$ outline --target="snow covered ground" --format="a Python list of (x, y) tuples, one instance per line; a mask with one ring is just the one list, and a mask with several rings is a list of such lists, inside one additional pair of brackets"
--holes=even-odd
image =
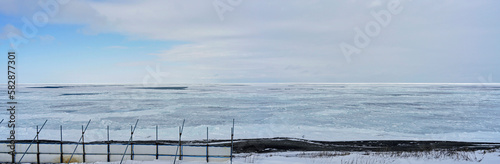
[[(500, 163), (500, 153), (498, 150), (494, 152), (485, 152), (481, 151), (471, 152), (463, 152), (451, 153), (443, 152), (409, 153), (404, 153), (388, 152), (384, 153), (354, 152), (287, 152), (275, 153), (253, 154), (237, 154), (233, 160), (233, 164), (314, 164), (472, 164), (476, 163), (485, 164), (496, 164)], [(123, 163), (132, 164), (158, 164), (173, 163), (173, 161), (126, 161)], [(179, 164), (204, 164), (207, 162), (201, 161), (175, 161)], [(103, 162), (95, 164), (116, 164), (120, 162)], [(216, 164), (228, 164), (231, 162), (227, 161), (228, 162), (209, 162)]]

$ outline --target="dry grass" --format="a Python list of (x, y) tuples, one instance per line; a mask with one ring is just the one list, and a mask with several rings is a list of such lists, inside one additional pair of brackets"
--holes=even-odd
[(352, 154), (349, 152), (340, 152), (334, 151), (336, 152), (325, 151), (321, 151), (323, 152), (303, 152), (296, 155), (295, 155), (296, 157), (307, 158), (326, 158), (340, 156), (346, 156)]
[[(385, 158), (406, 158), (421, 159), (425, 159), (432, 160), (430, 159), (441, 160), (445, 160), (450, 159), (458, 161), (480, 162), (484, 158), (484, 154), (486, 154), (486, 152), (480, 152), (476, 153), (475, 151), (463, 151), (443, 150), (441, 151), (437, 150), (433, 150), (431, 151), (426, 151), (404, 152), (380, 152), (372, 153), (373, 156), (377, 156)], [(478, 157), (478, 153), (480, 156), (482, 157)]]
[(484, 155), (488, 153), (492, 153), (497, 151), (495, 148), (490, 150), (476, 151), (465, 151), (443, 150), (417, 151), (410, 151), (376, 152), (364, 152), (357, 156), (350, 159), (342, 159), (340, 164), (387, 164), (394, 163), (398, 159), (405, 159), (428, 160), (450, 160), (459, 161), (476, 162), (480, 162), (484, 159)]
[(375, 152), (371, 151), (361, 152), (335, 151), (307, 152), (282, 154), (278, 153), (268, 153), (264, 154), (254, 153), (246, 154), (242, 156), (245, 163), (259, 163), (263, 158), (276, 156), (289, 157), (293, 158), (295, 157), (317, 159), (312, 161), (315, 163), (324, 163), (324, 160), (331, 160), (327, 163), (340, 160), (340, 164), (388, 164), (395, 163), (397, 160), (402, 159), (429, 160), (452, 160), (456, 161), (481, 162), (484, 158), (485, 154), (497, 152), (500, 149), (489, 149), (491, 150), (471, 151), (445, 150), (412, 151), (395, 151)]
[(258, 162), (259, 154), (250, 153), (250, 154), (245, 155), (243, 156), (245, 164), (246, 163), (255, 163), (257, 160)]
[[(64, 155), (63, 158), (63, 163), (81, 163), (82, 161), (80, 157), (74, 156), (71, 158), (71, 156), (72, 155)], [(60, 162), (60, 158), (57, 158), (53, 160), (55, 163), (59, 163)], [(70, 157), (71, 159), (71, 161), (69, 161)]]
[(345, 160), (343, 159), (341, 160), (341, 164), (389, 164), (394, 163), (395, 159), (387, 158), (378, 158), (371, 156), (358, 156), (357, 158)]

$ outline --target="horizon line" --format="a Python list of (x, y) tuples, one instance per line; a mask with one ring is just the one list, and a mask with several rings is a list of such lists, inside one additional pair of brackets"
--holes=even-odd
[[(263, 83), (255, 82), (242, 83), (238, 83), (230, 82), (232, 83), (220, 82), (215, 82), (213, 83), (170, 83), (156, 84), (144, 85), (146, 86), (150, 86), (154, 85), (158, 86), (167, 85), (181, 85), (192, 84), (196, 85), (211, 84), (470, 84), (491, 85), (496, 85), (500, 84), (500, 83), (483, 83), (479, 82), (475, 83), (435, 83), (423, 83), (421, 82), (417, 83), (405, 82), (402, 83), (398, 82), (372, 82), (374, 83), (366, 82), (352, 82), (354, 83), (346, 82), (342, 82), (336, 83), (334, 82), (330, 83), (304, 82), (281, 82), (271, 83), (267, 82)], [(19, 83), (16, 85), (143, 85), (145, 84), (137, 83)], [(0, 84), (1, 85), (8, 85), (6, 84)]]

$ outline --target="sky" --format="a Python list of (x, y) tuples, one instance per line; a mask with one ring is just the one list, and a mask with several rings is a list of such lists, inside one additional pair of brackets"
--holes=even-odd
[[(0, 59), (0, 68), (7, 68), (7, 51), (16, 51), (16, 66), (18, 83), (124, 83), (147, 84), (196, 83), (485, 83), (498, 82), (496, 77), (500, 77), (500, 0), (356, 0), (335, 1), (327, 0), (139, 0), (1, 0), (0, 5), (0, 48), (6, 55)], [(6, 77), (8, 72), (4, 69), (0, 75)]]

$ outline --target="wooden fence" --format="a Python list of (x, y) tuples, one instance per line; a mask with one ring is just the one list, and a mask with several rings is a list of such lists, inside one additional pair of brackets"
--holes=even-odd
[(85, 162), (109, 162), (129, 160), (173, 160), (175, 164), (176, 160), (217, 161), (225, 161), (230, 160), (232, 164), (232, 154), (234, 130), (234, 119), (231, 131), (231, 139), (222, 144), (220, 142), (210, 143), (208, 136), (208, 126), (207, 129), (207, 137), (205, 141), (191, 142), (182, 141), (182, 135), (185, 120), (179, 128), (179, 141), (174, 141), (158, 140), (158, 126), (156, 126), (156, 140), (144, 141), (134, 141), (133, 136), (139, 120), (136, 121), (135, 126), (131, 127), (130, 139), (127, 141), (115, 141), (109, 140), (109, 125), (107, 128), (107, 141), (103, 141), (85, 142), (85, 133), (91, 121), (90, 119), (86, 127), (82, 126), (82, 132), (79, 142), (65, 141), (62, 140), (63, 133), (62, 126), (60, 126), (60, 140), (40, 140), (39, 135), (47, 121), (39, 129), (37, 125), (36, 134), (32, 141), (26, 140), (6, 140), (0, 141), (0, 162), (19, 163), (23, 162), (38, 163), (62, 163)]

